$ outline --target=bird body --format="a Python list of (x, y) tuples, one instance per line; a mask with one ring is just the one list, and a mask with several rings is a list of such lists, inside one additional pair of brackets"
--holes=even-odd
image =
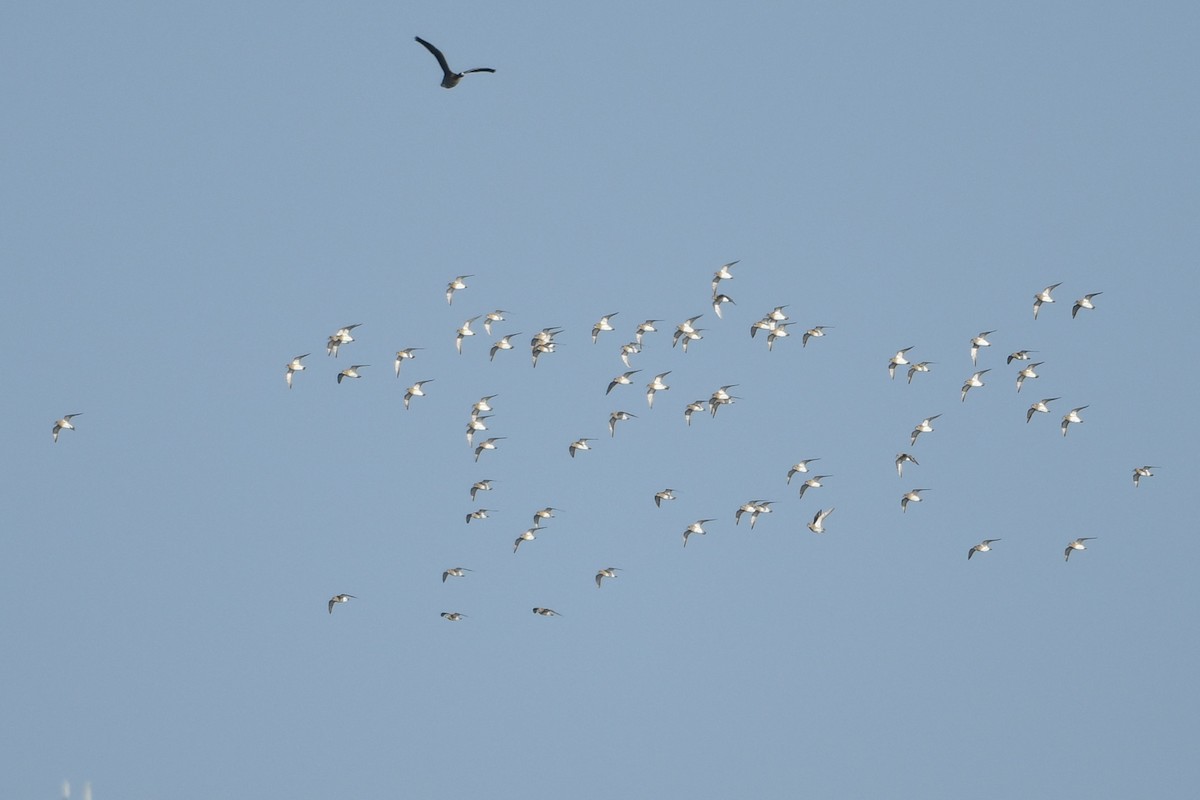
[(1042, 304), (1055, 302), (1051, 294), (1054, 289), (1061, 285), (1061, 283), (1056, 283), (1046, 287), (1040, 292), (1035, 295), (1033, 307), (1033, 316), (1036, 321), (1040, 308)]
[(285, 367), (286, 371), (285, 378), (288, 388), (292, 389), (293, 373), (307, 369), (301, 360), (311, 354), (306, 354), (294, 357)]
[(1064, 560), (1068, 562), (1072, 551), (1079, 550), (1085, 550), (1087, 549), (1083, 542), (1097, 538), (1098, 537), (1080, 537), (1068, 543), (1068, 544), (1064, 552)]
[(433, 381), (433, 379), (426, 379), (415, 383), (407, 389), (403, 399), (405, 409), (408, 410), (410, 406), (410, 402), (413, 397), (421, 397), (425, 396), (423, 389), (423, 385)]
[(996, 539), (986, 539), (970, 548), (968, 555), (968, 561), (977, 552), (987, 552), (991, 550), (991, 543), (1002, 540), (998, 538)]
[(414, 37), (416, 41), (426, 48), (430, 53), (434, 55), (443, 71), (443, 78), (440, 85), (444, 88), (451, 89), (457, 85), (465, 75), (480, 72), (493, 73), (497, 70), (490, 68), (474, 68), (458, 72), (451, 70), (442, 52), (433, 45), (419, 37)]
[(340, 384), (344, 378), (350, 378), (357, 379), (362, 377), (357, 370), (371, 365), (359, 364), (357, 365), (353, 365), (347, 369), (341, 371), (337, 376), (337, 383)]
[(1091, 299), (1103, 293), (1101, 292), (1086, 294), (1086, 295), (1075, 302), (1072, 309), (1072, 318), (1074, 319), (1080, 309), (1091, 310), (1096, 307)]
[(74, 426), (70, 420), (82, 414), (82, 412), (65, 415), (54, 423), (52, 430), (53, 442), (56, 443), (61, 430), (75, 430)]
[(355, 599), (355, 596), (346, 594), (337, 594), (328, 601), (328, 612), (331, 614), (335, 605), (346, 603), (351, 599)]
[(1069, 425), (1073, 423), (1082, 423), (1083, 419), (1079, 416), (1079, 412), (1089, 407), (1085, 406), (1075, 408), (1068, 412), (1063, 418), (1060, 426), (1063, 437), (1066, 437)]
[(811, 522), (809, 522), (807, 527), (815, 534), (820, 534), (825, 533), (824, 520), (836, 509), (832, 507), (827, 510), (818, 510)]

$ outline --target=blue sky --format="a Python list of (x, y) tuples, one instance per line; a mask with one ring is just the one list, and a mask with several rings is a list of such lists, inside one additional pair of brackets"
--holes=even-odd
[[(5, 588), (1, 795), (42, 798), (89, 779), (96, 797), (531, 796), (1184, 797), (1195, 784), (1197, 552), (1186, 495), (1197, 437), (1187, 409), (1198, 385), (1182, 358), (1194, 334), (1200, 137), (1194, 50), (1200, 16), (1190, 4), (1042, 3), (831, 3), (578, 8), (524, 2), (401, 9), (393, 4), (63, 4), (7, 8), (1, 28), (4, 174), (0, 227), (8, 334), (1, 579)], [(476, 463), (463, 435), (472, 402), (498, 394), (486, 435), (507, 437)], [(635, 384), (604, 395), (635, 325), (663, 319), (634, 360)], [(959, 402), (971, 336), (993, 328), (984, 385)], [(453, 68), (495, 67), (448, 92), (417, 35), (443, 48)], [(783, 303), (795, 325), (770, 353), (749, 324)], [(683, 406), (731, 383), (739, 402), (685, 426)], [(785, 473), (806, 456), (830, 479), (800, 500)], [(455, 328), (498, 307), (508, 319), (454, 351)], [(932, 373), (888, 381), (887, 358), (908, 345)], [(736, 258), (728, 305), (717, 320), (710, 304), (712, 272)], [(1044, 363), (1018, 395), (1006, 354), (1022, 348)], [(669, 344), (676, 323), (700, 313), (704, 337), (685, 354)], [(514, 556), (511, 542), (547, 504), (564, 510)], [(560, 348), (530, 367), (528, 337), (558, 325)], [(752, 531), (733, 512), (751, 499), (776, 501)], [(336, 361), (323, 352), (327, 336), (360, 322)], [(647, 409), (644, 382), (668, 369), (670, 387)], [(1032, 319), (1033, 294), (1056, 282), (1055, 301)], [(680, 532), (699, 517), (716, 519), (683, 550)], [(518, 348), (488, 361), (490, 343), (514, 331)], [(428, 377), (427, 395), (403, 410), (404, 388)], [(1077, 536), (1099, 537), (1064, 565), (1063, 546)], [(804, 528), (818, 508), (833, 508), (822, 537)], [(1085, 404), (1084, 422), (1060, 435), (1061, 414)], [(937, 430), (908, 445), (913, 425), (935, 413)], [(612, 311), (615, 330), (591, 344), (591, 325)], [(638, 415), (608, 437), (607, 416), (617, 408)], [(76, 429), (50, 439), (53, 420), (77, 411)], [(289, 392), (283, 365), (311, 352)], [(1161, 467), (1135, 491), (1130, 472), (1142, 463)], [(396, 349), (425, 348), (393, 377)], [(821, 323), (829, 335), (802, 348), (799, 333)], [(930, 490), (903, 514), (899, 497), (916, 486)], [(898, 479), (892, 461), (903, 450), (919, 458)], [(334, 382), (350, 364), (369, 364), (359, 381)], [(569, 458), (568, 443), (595, 436), (594, 450)], [(592, 576), (609, 565), (623, 570), (598, 591)], [(986, 537), (1003, 540), (968, 562), (967, 549)], [(467, 489), (484, 477), (496, 485), (472, 504)], [(1027, 424), (1030, 402), (1061, 397)], [(448, 306), (446, 282), (473, 274)], [(656, 509), (653, 493), (669, 486), (679, 498)], [(1104, 292), (1073, 320), (1073, 300)], [(332, 594), (357, 597), (327, 614)], [(442, 584), (452, 565), (474, 572)]]

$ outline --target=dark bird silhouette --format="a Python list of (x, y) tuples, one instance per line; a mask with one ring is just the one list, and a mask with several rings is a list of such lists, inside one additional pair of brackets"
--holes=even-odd
[(442, 88), (450, 89), (455, 87), (465, 75), (480, 72), (494, 73), (496, 69), (488, 68), (475, 68), (459, 72), (455, 72), (451, 70), (442, 52), (435, 46), (419, 37), (414, 37), (416, 41), (434, 55), (445, 74), (441, 83)]

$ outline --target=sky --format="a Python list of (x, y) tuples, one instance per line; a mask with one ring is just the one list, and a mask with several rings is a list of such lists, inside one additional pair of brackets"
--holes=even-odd
[[(1194, 510), (1186, 498), (1198, 435), (1188, 409), (1200, 383), (1180, 359), (1194, 335), (1200, 175), (1195, 44), (1200, 13), (1189, 3), (721, 3), (673, 4), (111, 3), (9, 4), (1, 21), (0, 238), (6, 326), (0, 578), (4, 587), (0, 796), (57, 799), (64, 779), (103, 798), (407, 796), (576, 797), (1183, 797), (1195, 794), (1198, 714)], [(477, 462), (463, 435), (473, 402), (494, 394), (486, 436), (505, 437)], [(634, 383), (604, 394), (637, 323), (662, 320), (632, 360)], [(445, 91), (436, 61), (412, 37), (436, 43), (454, 68), (493, 67)], [(737, 402), (684, 423), (683, 407), (730, 383)], [(749, 326), (779, 305), (793, 324), (771, 349)], [(931, 372), (888, 379), (887, 359), (905, 347)], [(805, 457), (826, 480), (802, 498), (788, 468)], [(719, 319), (711, 306), (713, 272), (734, 260), (726, 304)], [(493, 330), (454, 343), (464, 319), (504, 309)], [(1009, 353), (1025, 349), (1041, 364), (1018, 394)], [(512, 543), (544, 505), (561, 509), (514, 555)], [(531, 366), (529, 337), (557, 326), (556, 349)], [(672, 348), (674, 326), (698, 314), (703, 339)], [(773, 501), (752, 529), (733, 514), (746, 501)], [(327, 356), (327, 337), (352, 323), (354, 341)], [(645, 401), (645, 382), (665, 371), (670, 388)], [(1032, 316), (1033, 295), (1055, 282), (1054, 301)], [(288, 390), (284, 365), (306, 352), (305, 367)], [(517, 347), (488, 360), (490, 344), (510, 332)], [(405, 387), (427, 378), (426, 395), (403, 407)], [(935, 430), (909, 444), (912, 427), (936, 413)], [(1053, 396), (1050, 412), (1025, 422), (1030, 403)], [(981, 369), (985, 385), (959, 399), (964, 379)], [(990, 343), (971, 365), (970, 339), (986, 330)], [(681, 544), (684, 527), (707, 517), (706, 533)], [(1060, 433), (1062, 414), (1083, 405), (1083, 421)], [(424, 348), (394, 376), (395, 351)], [(592, 325), (611, 313), (614, 330), (591, 341)], [(1075, 299), (1097, 291), (1094, 309), (1070, 313)], [(468, 285), (446, 303), (446, 283), (460, 274)], [(334, 380), (352, 364), (366, 364), (359, 380)], [(81, 413), (54, 443), (55, 419)], [(637, 415), (607, 433), (613, 410)], [(1064, 561), (1067, 541), (1096, 537)], [(829, 507), (823, 535), (805, 525)], [(1156, 467), (1135, 489), (1132, 469)], [(471, 483), (495, 480), (473, 503)], [(896, 476), (897, 453), (917, 458)], [(902, 512), (902, 494), (927, 489)]]

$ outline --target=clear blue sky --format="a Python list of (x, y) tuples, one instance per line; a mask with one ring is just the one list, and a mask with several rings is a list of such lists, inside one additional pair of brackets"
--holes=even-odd
[[(1193, 398), (1200, 171), (1195, 5), (1186, 3), (897, 3), (646, 4), (452, 3), (412, 10), (393, 3), (63, 3), (11, 5), (2, 13), (0, 246), (6, 338), (0, 543), (3, 797), (55, 798), (65, 777), (105, 798), (547, 797), (1184, 797), (1195, 793), (1197, 609)], [(508, 437), (476, 464), (463, 434), (472, 402), (497, 393), (486, 435)], [(635, 385), (604, 393), (638, 321), (664, 320), (634, 360)], [(993, 328), (984, 385), (959, 402), (971, 336)], [(448, 92), (416, 34), (443, 48), (453, 68), (495, 67)], [(749, 324), (783, 303), (795, 324), (770, 353)], [(684, 405), (732, 383), (739, 402), (683, 425)], [(785, 473), (804, 456), (831, 478), (800, 500)], [(717, 320), (709, 302), (713, 270), (737, 258), (728, 306)], [(908, 345), (932, 373), (888, 381), (886, 359)], [(498, 307), (509, 319), (453, 350), (456, 327)], [(544, 326), (562, 326), (559, 350), (531, 368), (527, 339)], [(1022, 348), (1044, 363), (1018, 395), (1005, 355)], [(703, 336), (686, 355), (669, 345), (675, 324), (699, 313)], [(546, 504), (564, 509), (514, 556), (511, 542)], [(751, 532), (733, 513), (750, 499), (777, 501)], [(325, 355), (326, 336), (362, 322), (336, 360)], [(668, 369), (670, 386), (648, 410), (643, 385)], [(1055, 302), (1032, 319), (1033, 294), (1056, 282)], [(512, 331), (519, 348), (488, 361), (489, 344)], [(908, 447), (913, 425), (938, 412), (937, 429)], [(404, 387), (428, 377), (427, 395), (403, 410)], [(817, 509), (835, 506), (821, 537), (804, 528)], [(592, 323), (615, 310), (615, 330), (591, 344)], [(76, 429), (51, 442), (53, 420), (76, 411)], [(716, 519), (683, 549), (680, 532), (697, 518)], [(1060, 435), (1061, 414), (1085, 404), (1084, 422)], [(1099, 537), (1064, 564), (1063, 547), (1077, 536)], [(449, 307), (444, 286), (457, 274), (473, 274)], [(920, 461), (898, 479), (892, 460), (906, 449)], [(289, 392), (283, 365), (311, 351)], [(1098, 306), (1071, 319), (1072, 301), (1091, 291)], [(1028, 424), (1024, 411), (1041, 397), (1061, 397)], [(396, 349), (425, 347), (393, 377)], [(798, 334), (817, 323), (833, 327), (803, 348)], [(930, 491), (901, 514), (900, 495), (917, 486)], [(369, 364), (359, 381), (334, 382), (350, 364)], [(497, 482), (473, 504), (467, 488), (482, 477)], [(592, 576), (609, 565), (623, 570), (598, 591)], [(597, 440), (572, 460), (566, 446), (581, 435)], [(608, 437), (610, 411), (637, 414)], [(968, 562), (967, 549), (984, 538), (1003, 539)], [(358, 598), (327, 613), (326, 600), (343, 591)], [(669, 486), (679, 498), (656, 509), (653, 493)], [(1135, 490), (1133, 467), (1161, 466)], [(441, 583), (453, 565), (474, 571)]]

